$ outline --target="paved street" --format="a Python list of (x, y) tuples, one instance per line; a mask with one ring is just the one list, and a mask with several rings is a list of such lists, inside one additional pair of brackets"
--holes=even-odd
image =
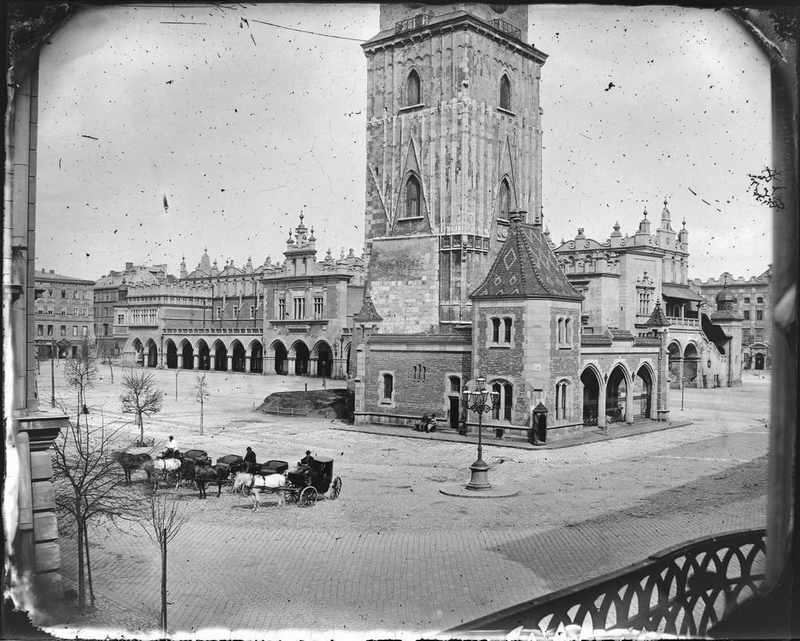
[[(282, 636), (322, 637), (325, 630), (434, 632), (637, 561), (656, 551), (692, 538), (764, 524), (769, 379), (746, 374), (742, 389), (685, 390), (685, 410), (680, 412), (680, 394), (672, 392), (673, 417), (693, 421), (689, 426), (551, 451), (503, 448), (491, 437), (484, 450), (493, 483), (519, 487), (519, 496), (493, 501), (442, 496), (440, 487), (466, 481), (476, 448), (469, 444), (379, 436), (337, 429), (337, 421), (262, 415), (253, 410), (271, 391), (322, 385), (314, 379), (210, 373), (211, 395), (207, 406), (204, 436), (199, 435), (199, 410), (192, 388), (197, 373), (179, 372), (179, 400), (175, 401), (175, 371), (151, 370), (166, 393), (164, 412), (145, 423), (146, 434), (161, 442), (174, 433), (183, 448), (201, 447), (215, 457), (252, 446), (261, 461), (272, 457), (295, 463), (306, 449), (335, 458), (335, 473), (343, 478), (343, 492), (337, 501), (323, 500), (310, 509), (270, 504), (252, 514), (247, 499), (227, 493), (201, 501), (188, 489), (178, 491), (190, 520), (170, 547), (169, 571), (170, 629), (220, 638), (220, 627), (242, 637), (246, 631), (283, 631)], [(158, 623), (160, 566), (155, 545), (140, 531), (94, 530), (92, 556), (98, 611), (75, 623), (83, 636), (87, 627), (151, 629)], [(93, 419), (106, 421), (131, 420), (119, 412), (119, 369), (111, 386), (106, 365), (99, 367), (104, 379), (88, 394)], [(74, 541), (62, 541), (62, 570), (69, 580), (76, 576)], [(49, 364), (43, 362), (39, 394), (46, 402), (50, 394)], [(74, 407), (58, 370), (55, 395)], [(75, 635), (77, 627), (60, 627), (57, 633)]]

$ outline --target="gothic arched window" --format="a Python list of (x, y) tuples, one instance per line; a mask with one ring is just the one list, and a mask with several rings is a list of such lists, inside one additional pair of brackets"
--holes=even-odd
[(500, 83), (500, 106), (502, 109), (511, 110), (511, 85), (508, 76), (504, 74), (501, 78)]
[(410, 106), (420, 104), (421, 102), (421, 85), (419, 76), (415, 70), (413, 70), (408, 74), (406, 89), (406, 105)]
[(504, 220), (508, 220), (511, 200), (511, 192), (509, 183), (507, 179), (503, 179), (500, 186), (498, 210), (498, 218)]
[(421, 216), (421, 208), (420, 204), (421, 198), (421, 190), (419, 180), (413, 175), (408, 178), (406, 183), (405, 196), (405, 218), (415, 218)]

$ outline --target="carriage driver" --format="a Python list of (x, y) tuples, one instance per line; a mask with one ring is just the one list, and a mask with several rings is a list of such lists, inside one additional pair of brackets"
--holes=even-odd
[(256, 471), (256, 455), (250, 446), (247, 446), (245, 455), (244, 457), (245, 471), (254, 475)]
[(179, 458), (179, 452), (177, 442), (172, 434), (170, 435), (168, 440), (164, 454), (164, 458)]
[(302, 465), (310, 465), (314, 460), (310, 450), (306, 450), (305, 455), (300, 461), (299, 464)]

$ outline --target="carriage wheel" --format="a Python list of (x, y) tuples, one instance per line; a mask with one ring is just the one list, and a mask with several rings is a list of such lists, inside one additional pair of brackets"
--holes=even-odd
[(340, 495), (342, 487), (342, 479), (338, 476), (334, 480), (330, 492), (330, 499), (334, 500)]
[(317, 499), (317, 492), (315, 488), (311, 486), (304, 489), (300, 494), (299, 498), (298, 503), (300, 507), (308, 507), (313, 506)]
[(300, 494), (296, 488), (292, 487), (285, 487), (284, 490), (285, 503), (294, 503), (298, 502)]

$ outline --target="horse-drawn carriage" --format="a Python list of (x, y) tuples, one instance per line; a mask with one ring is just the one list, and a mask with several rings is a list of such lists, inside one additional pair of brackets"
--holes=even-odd
[(295, 468), (287, 472), (287, 483), (285, 489), (286, 499), (301, 506), (311, 506), (328, 492), (328, 498), (335, 500), (341, 492), (343, 482), (339, 476), (333, 477), (333, 458), (321, 456), (312, 457), (308, 456), (305, 463), (301, 463)]

